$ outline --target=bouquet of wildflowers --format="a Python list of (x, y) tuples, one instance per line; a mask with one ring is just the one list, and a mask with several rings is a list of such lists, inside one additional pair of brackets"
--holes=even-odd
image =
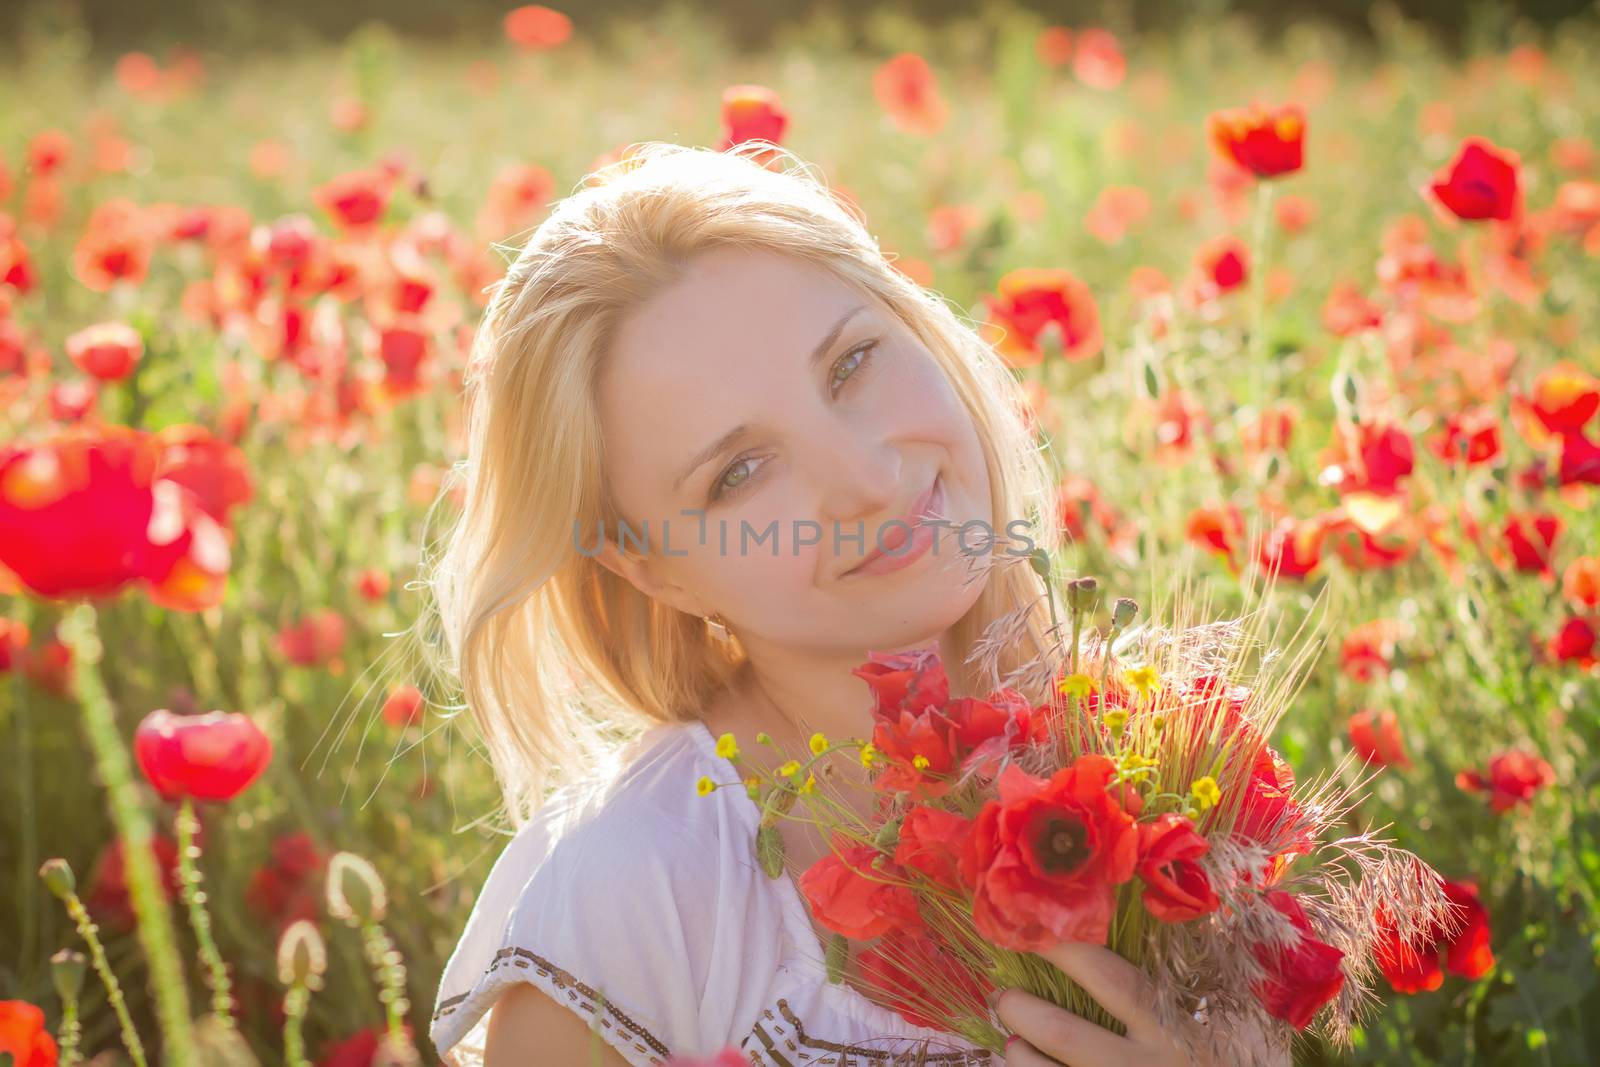
[[(810, 753), (761, 767), (726, 734), (718, 747), (749, 770), (742, 784), (764, 811), (755, 849), (770, 877), (785, 872), (779, 818), (812, 819), (829, 834), (833, 851), (797, 877), (817, 921), (834, 934), (826, 948), (828, 971), (918, 1025), (945, 1030), (998, 1053), (1007, 1037), (988, 1004), (994, 990), (1016, 986), (1120, 1033), (1122, 1025), (1038, 952), (1066, 940), (1105, 945), (1143, 969), (1162, 1024), (1181, 1034), (1189, 1053), (1233, 1064), (1257, 1063), (1264, 1050), (1243, 1036), (1253, 1028), (1281, 1048), (1314, 1022), (1335, 1044), (1346, 1044), (1367, 1002), (1378, 957), (1395, 943), (1421, 945), (1456, 921), (1438, 874), (1369, 831), (1350, 834), (1345, 822), (1365, 783), (1344, 784), (1344, 764), (1323, 782), (1302, 787), (1267, 738), (1295, 695), (1294, 670), (1273, 672), (1274, 663), (1298, 667), (1316, 652), (1308, 644), (1293, 658), (1269, 644), (1249, 685), (1243, 679), (1246, 652), (1262, 642), (1243, 618), (1213, 623), (1132, 626), (1138, 605), (1120, 597), (1103, 629), (1092, 625), (1099, 591), (1093, 577), (1067, 584), (1063, 626), (1051, 591), (1052, 633), (1072, 634), (1025, 669), (1050, 680), (1042, 702), (1004, 684), (982, 697), (955, 697), (935, 651), (873, 655), (855, 671), (875, 694), (871, 738), (811, 738)], [(867, 768), (853, 774), (876, 794), (865, 820), (832, 789), (844, 758)], [(986, 633), (976, 655), (993, 655), (994, 643)]]

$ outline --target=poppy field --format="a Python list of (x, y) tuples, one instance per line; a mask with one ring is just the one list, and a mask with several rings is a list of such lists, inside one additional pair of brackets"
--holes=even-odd
[(551, 9), (530, 5), (472, 40), (427, 44), (371, 24), (342, 44), (258, 57), (193, 49), (107, 54), (59, 27), (29, 31), (0, 77), (0, 558), (0, 740), (0, 1052), (22, 1067), (69, 1063), (437, 1063), (426, 1037), (438, 975), (508, 830), (469, 716), (435, 670), (417, 578), (431, 539), (464, 497), (451, 469), (464, 455), (462, 389), (475, 324), (518, 242), (591, 171), (654, 139), (722, 149), (761, 138), (793, 150), (861, 213), (895, 267), (955, 304), (1025, 382), (1031, 422), (1057, 467), (1067, 569), (1120, 591), (1187, 569), (1225, 611), (1252, 575), (1276, 575), (1271, 607), (1292, 625), (1323, 598), (1332, 634), (1272, 743), (1299, 777), (1371, 778), (1359, 818), (1438, 869), (1463, 921), (1379, 954), (1378, 993), (1348, 1053), (1305, 1040), (1297, 1064), (1570, 1064), (1600, 1061), (1600, 633), (1600, 27), (1543, 38), (1512, 25), (1453, 55), (1396, 15), (1376, 15), (1373, 44), (1302, 26), (1268, 42), (1242, 21), (1147, 37), (990, 7), (937, 27), (882, 13), (856, 39), (825, 18), (792, 27), (760, 54), (737, 50), (708, 23), (676, 10), (590, 37)]

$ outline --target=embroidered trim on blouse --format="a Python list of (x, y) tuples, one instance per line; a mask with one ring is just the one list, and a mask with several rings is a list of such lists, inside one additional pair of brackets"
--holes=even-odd
[[(664, 1058), (672, 1055), (665, 1045), (594, 989), (542, 957), (526, 949), (518, 947), (499, 950), (485, 971), (484, 976), (493, 974), (502, 964), (509, 963), (520, 969), (535, 968), (540, 977), (548, 978), (556, 988), (567, 992), (568, 1000), (584, 999), (576, 1005), (592, 1015), (597, 1013), (601, 1004), (611, 1019), (601, 1019), (601, 1026), (612, 1026), (612, 1019), (626, 1036), (643, 1043), (640, 1052), (648, 1050)], [(469, 993), (442, 1000), (432, 1018), (435, 1022), (452, 1013), (458, 1004), (470, 997)]]
[[(741, 1046), (741, 1050), (760, 1052), (749, 1048), (752, 1038), (758, 1039), (775, 1067), (793, 1067), (797, 1063), (850, 1067), (852, 1056), (864, 1057), (863, 1065), (888, 1065), (904, 1063), (927, 1064), (984, 1065), (993, 1062), (987, 1050), (947, 1052), (896, 1052), (852, 1044), (848, 1045), (807, 1035), (801, 1020), (793, 1013), (786, 999), (779, 999), (776, 1004), (779, 1014), (792, 1030), (792, 1037), (777, 1020), (771, 1009), (766, 1009), (750, 1034)], [(806, 1049), (836, 1054), (820, 1059)], [(785, 1052), (798, 1057), (792, 1061)]]

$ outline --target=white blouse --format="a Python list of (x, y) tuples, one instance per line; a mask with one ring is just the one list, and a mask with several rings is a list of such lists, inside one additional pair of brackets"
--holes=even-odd
[[(913, 1025), (846, 984), (830, 984), (805, 903), (790, 875), (769, 879), (752, 852), (759, 812), (744, 790), (737, 767), (718, 755), (707, 727), (698, 722), (653, 726), (626, 755), (626, 770), (605, 786), (560, 789), (512, 839), (496, 861), (442, 975), (429, 1035), (449, 1067), (481, 1067), (489, 1012), (499, 992), (515, 981), (531, 983), (581, 1016), (631, 1065), (659, 1065), (672, 1056), (707, 1056), (733, 1045), (755, 1065), (877, 1067), (906, 1063), (998, 1066), (999, 1059), (953, 1035)], [(694, 787), (701, 775), (732, 785), (701, 798)]]

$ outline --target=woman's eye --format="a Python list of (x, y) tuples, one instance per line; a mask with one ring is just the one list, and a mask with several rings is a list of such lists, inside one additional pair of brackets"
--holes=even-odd
[(753, 477), (750, 472), (735, 480), (730, 481), (730, 476), (741, 470), (749, 467), (752, 462), (751, 458), (741, 458), (726, 468), (713, 487), (712, 500), (718, 500), (738, 492)]
[(846, 354), (835, 364), (831, 384), (834, 390), (852, 378), (867, 364), (871, 362), (873, 351), (879, 343), (875, 340), (857, 347)]

